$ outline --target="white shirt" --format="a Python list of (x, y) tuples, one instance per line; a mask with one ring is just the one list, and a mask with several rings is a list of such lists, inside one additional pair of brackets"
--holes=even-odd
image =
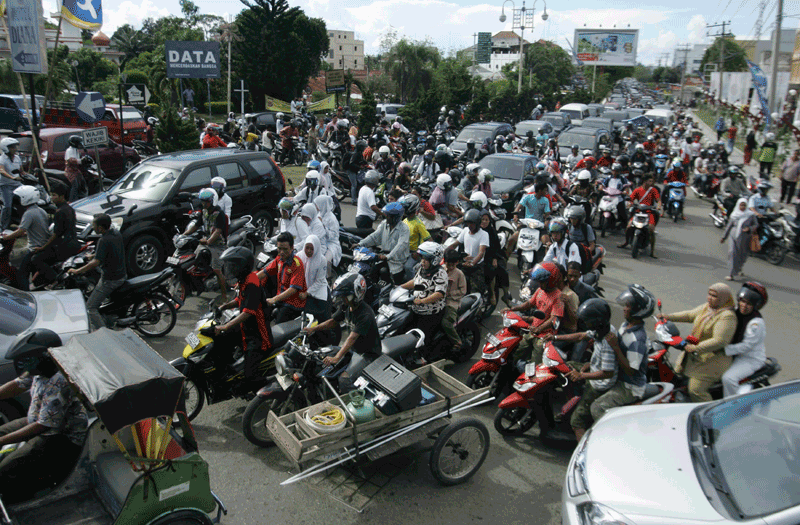
[(693, 142), (689, 147), (690, 155), (694, 157), (699, 157), (701, 149), (701, 144), (698, 142)]
[(308, 225), (298, 216), (294, 216), (289, 219), (280, 218), (280, 232), (286, 231), (292, 234), (294, 239), (294, 248), (296, 251), (303, 250), (305, 245), (305, 240), (310, 233)]
[(371, 206), (377, 205), (377, 203), (374, 192), (368, 185), (364, 185), (359, 191), (357, 202), (357, 211), (356, 216), (367, 216), (374, 220), (377, 215), (375, 211), (371, 209)]
[(229, 195), (225, 194), (221, 199), (217, 197), (216, 191), (215, 191), (214, 205), (219, 205), (219, 206), (227, 216), (229, 222), (230, 222), (232, 209), (232, 200)]
[(474, 234), (472, 234), (467, 226), (462, 231), (458, 238), (458, 242), (461, 243), (464, 247), (466, 254), (474, 259), (478, 256), (481, 246), (489, 247), (489, 235), (485, 230), (480, 229)]
[(742, 341), (740, 343), (728, 344), (725, 348), (726, 355), (735, 356), (735, 360), (746, 359), (752, 359), (761, 363), (766, 362), (766, 349), (764, 344), (766, 333), (765, 321), (762, 318), (757, 317), (750, 320), (747, 324)]
[(694, 165), (695, 171), (703, 173), (707, 171), (707, 166), (708, 162), (707, 160), (702, 158), (703, 157), (696, 157)]
[(74, 147), (70, 146), (71, 147), (68, 147), (65, 153), (65, 162), (68, 162), (70, 159), (74, 159), (80, 161), (80, 154), (78, 149)]
[(581, 256), (577, 244), (565, 238), (560, 244), (552, 243), (545, 255), (543, 261), (546, 262), (550, 262), (554, 261), (566, 268), (568, 262), (575, 262), (581, 265)]
[(575, 168), (573, 167), (584, 158), (582, 154), (578, 152), (578, 155), (574, 155), (570, 154), (567, 158), (566, 161), (567, 165), (571, 168)]

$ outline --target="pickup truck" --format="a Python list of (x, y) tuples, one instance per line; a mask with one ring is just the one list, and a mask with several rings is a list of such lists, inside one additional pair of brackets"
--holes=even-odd
[(123, 143), (122, 138), (124, 134), (124, 145), (133, 145), (133, 140), (147, 140), (146, 135), (147, 125), (141, 113), (135, 108), (131, 106), (122, 106), (122, 131), (119, 118), (120, 110), (119, 105), (108, 105), (106, 109), (103, 118), (95, 124), (87, 124), (80, 118), (74, 108), (49, 108), (45, 111), (43, 120), (46, 125), (63, 128), (79, 128), (84, 129), (99, 126), (106, 126), (110, 138), (117, 143)]

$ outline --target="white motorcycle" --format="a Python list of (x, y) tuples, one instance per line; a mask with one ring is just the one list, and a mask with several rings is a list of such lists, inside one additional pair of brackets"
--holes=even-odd
[(527, 273), (533, 268), (533, 266), (543, 258), (541, 232), (545, 225), (539, 220), (528, 218), (519, 218), (519, 234), (517, 242), (517, 257), (518, 265), (523, 282)]
[(624, 197), (624, 193), (618, 189), (610, 187), (605, 189), (598, 208), (599, 213), (598, 228), (601, 232), (600, 236), (604, 238), (608, 229), (612, 229), (615, 225), (619, 226), (618, 206)]

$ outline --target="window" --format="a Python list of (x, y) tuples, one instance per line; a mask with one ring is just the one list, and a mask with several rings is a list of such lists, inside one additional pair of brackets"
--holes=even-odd
[(354, 52), (357, 52), (357, 46), (354, 46)]
[(358, 66), (357, 59), (354, 59), (354, 67)]
[(333, 59), (334, 57), (334, 51), (335, 50), (331, 49), (329, 51), (329, 58)]
[(196, 193), (205, 187), (210, 187), (210, 180), (212, 176), (210, 167), (201, 167), (203, 168), (198, 168), (188, 173), (181, 185), (181, 191), (184, 191), (192, 193)]
[(101, 120), (109, 120), (111, 121), (116, 120), (116, 117), (115, 117), (113, 112), (108, 110), (104, 113), (103, 119)]
[(274, 169), (272, 164), (267, 158), (247, 161), (255, 173), (255, 177), (251, 175), (250, 182), (253, 185), (258, 185), (266, 183), (268, 179), (272, 178), (274, 174)]
[(55, 154), (55, 152), (65, 152), (68, 147), (68, 142), (69, 138), (74, 134), (68, 133), (54, 138), (53, 143), (52, 150)]
[(342, 46), (340, 44), (339, 48), (339, 51), (342, 51)]
[(216, 166), (217, 175), (226, 180), (226, 191), (242, 188), (249, 185), (246, 175), (240, 165), (236, 162), (220, 164)]

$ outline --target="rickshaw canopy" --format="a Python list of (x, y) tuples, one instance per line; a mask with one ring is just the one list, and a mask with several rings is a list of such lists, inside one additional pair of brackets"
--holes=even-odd
[(50, 353), (71, 382), (92, 406), (100, 419), (112, 434), (125, 427), (144, 419), (162, 416), (171, 417), (174, 413), (180, 397), (185, 377), (180, 373), (130, 329), (119, 332), (104, 328), (92, 333), (73, 337), (64, 346), (50, 349)]

